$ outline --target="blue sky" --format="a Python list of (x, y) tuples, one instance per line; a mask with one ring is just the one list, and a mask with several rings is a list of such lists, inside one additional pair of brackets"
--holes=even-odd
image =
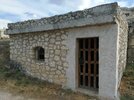
[(119, 5), (123, 7), (134, 7), (134, 0), (0, 0), (0, 28), (6, 27), (7, 25), (7, 23), (11, 23), (19, 21), (22, 21), (30, 19), (37, 19), (39, 18), (53, 16), (53, 15), (66, 13), (72, 11), (81, 10), (92, 7), (98, 5), (108, 3), (114, 2), (118, 2)]

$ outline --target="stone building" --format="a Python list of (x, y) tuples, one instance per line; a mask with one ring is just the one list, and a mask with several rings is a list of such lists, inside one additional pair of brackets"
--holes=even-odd
[(4, 34), (4, 33), (6, 29), (0, 29), (0, 39), (7, 38), (9, 38), (9, 36)]
[(112, 4), (107, 4), (98, 6), (80, 11), (72, 12), (62, 15), (58, 15), (46, 18), (35, 20), (29, 20), (27, 21), (8, 24), (8, 29), (6, 30), (6, 34), (10, 35), (10, 58), (11, 60), (20, 64), (27, 74), (37, 78), (58, 84), (61, 84), (65, 88), (70, 88), (75, 91), (79, 91), (84, 93), (97, 95), (103, 100), (107, 98), (110, 100), (116, 100), (118, 97), (118, 87), (119, 87), (123, 71), (125, 68), (126, 62), (127, 40), (127, 33), (128, 29), (127, 22), (123, 13), (119, 6), (115, 3), (110, 3)]

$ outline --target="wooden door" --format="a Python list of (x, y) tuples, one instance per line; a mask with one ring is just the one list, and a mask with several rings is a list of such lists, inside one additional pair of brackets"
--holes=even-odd
[(95, 37), (96, 38), (88, 38), (82, 39), (78, 39), (78, 83), (80, 88), (84, 88), (97, 89), (99, 88), (99, 38)]

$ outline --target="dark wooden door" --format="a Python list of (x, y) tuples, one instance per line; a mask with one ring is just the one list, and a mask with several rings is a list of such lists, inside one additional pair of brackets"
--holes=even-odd
[(97, 89), (99, 88), (99, 38), (95, 37), (96, 38), (88, 38), (82, 39), (78, 39), (78, 77), (79, 75), (78, 83), (80, 88), (84, 88)]

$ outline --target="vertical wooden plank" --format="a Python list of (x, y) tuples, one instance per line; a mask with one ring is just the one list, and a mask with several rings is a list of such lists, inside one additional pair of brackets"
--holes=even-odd
[(91, 59), (90, 55), (91, 49), (90, 51), (91, 44), (90, 43), (90, 39), (88, 39), (88, 68), (89, 66), (88, 71), (88, 85), (90, 88), (90, 83), (91, 79), (90, 74), (91, 76)]
[(96, 38), (94, 38), (94, 88), (96, 88)]
[(83, 86), (85, 86), (85, 39), (83, 39)]
[(80, 86), (80, 64), (79, 60), (80, 56), (80, 39), (78, 39), (78, 59), (77, 57), (78, 63), (78, 67), (77, 65), (78, 69), (78, 86)]
[[(80, 48), (80, 53), (82, 51), (82, 57), (84, 57), (84, 45), (83, 44), (84, 44), (84, 42), (82, 38), (80, 42), (83, 42), (81, 43), (82, 44), (82, 48)], [(80, 72), (80, 75), (82, 75), (82, 79), (83, 79), (82, 82), (81, 86), (83, 86), (84, 83), (83, 81), (84, 81), (84, 73), (83, 72)], [(83, 70), (84, 70), (84, 63), (81, 64), (83, 66)], [(81, 79), (80, 82), (81, 82)], [(81, 77), (81, 76), (80, 76)]]
[(97, 49), (98, 55), (98, 61), (97, 59), (98, 67), (98, 75), (97, 73), (98, 77), (98, 84), (97, 82), (98, 86), (97, 88), (99, 88), (99, 37), (96, 39), (98, 39), (97, 43), (98, 45)]

